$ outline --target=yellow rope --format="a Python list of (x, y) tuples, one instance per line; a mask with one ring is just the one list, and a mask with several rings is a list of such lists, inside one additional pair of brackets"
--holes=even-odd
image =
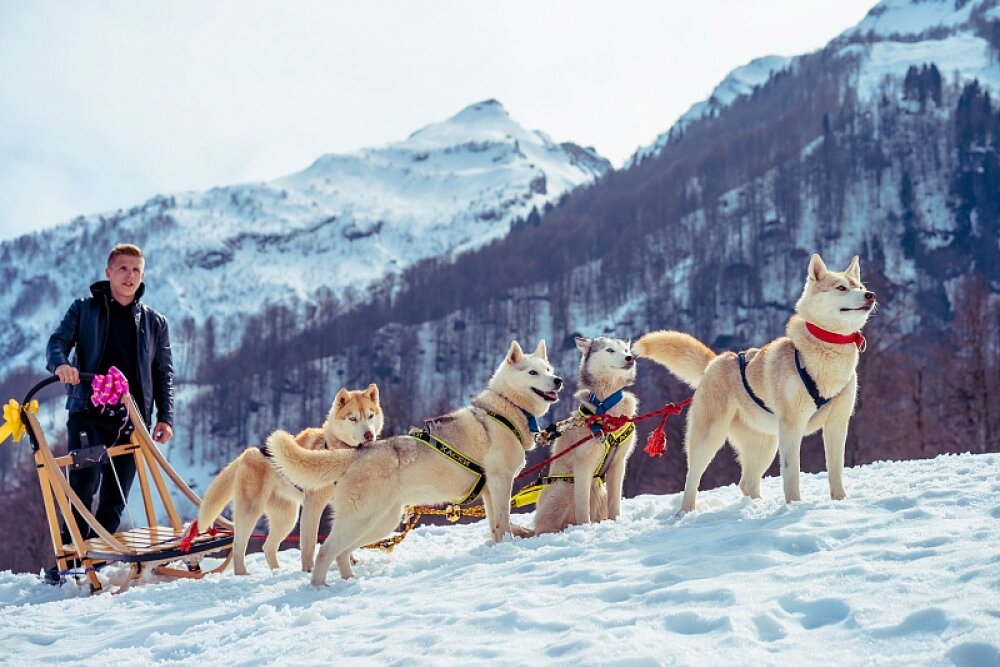
[(395, 547), (404, 540), (408, 534), (419, 522), (422, 514), (444, 516), (451, 522), (457, 522), (461, 517), (466, 516), (481, 518), (485, 517), (485, 506), (481, 504), (465, 507), (452, 504), (442, 508), (427, 506), (412, 506), (407, 508), (407, 513), (403, 521), (404, 525), (401, 532), (372, 544), (361, 547), (367, 549), (379, 549), (388, 553), (392, 552)]

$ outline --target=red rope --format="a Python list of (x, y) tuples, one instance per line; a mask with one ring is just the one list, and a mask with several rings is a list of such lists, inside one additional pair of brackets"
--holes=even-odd
[[(645, 450), (650, 456), (662, 456), (666, 448), (664, 428), (667, 418), (673, 414), (678, 414), (688, 405), (692, 402), (693, 398), (689, 398), (678, 404), (668, 403), (661, 409), (636, 417), (606, 415), (591, 415), (587, 417), (587, 426), (598, 425), (604, 434), (615, 432), (630, 422), (636, 423), (662, 414), (661, 422), (649, 437)], [(515, 482), (544, 467), (553, 461), (559, 459), (596, 436), (596, 434), (591, 434), (574, 443), (564, 451), (541, 462), (529, 468), (516, 477)]]
[(189, 551), (193, 541), (197, 537), (201, 535), (206, 534), (213, 536), (217, 535), (220, 531), (213, 525), (206, 531), (199, 532), (198, 520), (194, 520), (182, 537), (177, 547), (184, 553)]
[[(233, 531), (223, 529), (219, 529), (213, 526), (208, 530), (200, 532), (197, 520), (194, 520), (179, 542), (178, 547), (181, 551), (188, 552), (194, 539), (201, 535), (232, 535)], [(289, 535), (281, 541), (286, 542), (296, 542), (300, 541), (300, 536)], [(250, 535), (250, 539), (266, 539), (269, 534), (261, 534), (255, 533)], [(318, 535), (317, 539), (321, 541), (326, 539), (327, 535)]]
[(693, 397), (690, 397), (677, 404), (671, 403), (667, 404), (660, 410), (654, 413), (650, 413), (647, 417), (662, 413), (662, 418), (658, 426), (649, 436), (644, 451), (651, 457), (655, 457), (662, 456), (666, 450), (665, 424), (669, 416), (679, 414), (688, 405), (693, 401)]
[(183, 552), (188, 552), (194, 539), (199, 535), (197, 520), (194, 520), (179, 542), (178, 548)]
[(536, 471), (543, 468), (551, 462), (556, 460), (568, 454), (576, 448), (595, 437), (594, 434), (590, 434), (575, 443), (562, 452), (543, 461), (529, 468), (516, 477), (514, 481), (518, 481)]

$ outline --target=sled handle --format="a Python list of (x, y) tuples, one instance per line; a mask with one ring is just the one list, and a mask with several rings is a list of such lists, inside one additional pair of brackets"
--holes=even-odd
[[(27, 405), (30, 401), (40, 390), (49, 385), (60, 381), (58, 376), (53, 375), (41, 381), (31, 388), (23, 400), (21, 405)], [(81, 381), (91, 381), (95, 375), (94, 373), (89, 373), (81, 372), (79, 374)]]

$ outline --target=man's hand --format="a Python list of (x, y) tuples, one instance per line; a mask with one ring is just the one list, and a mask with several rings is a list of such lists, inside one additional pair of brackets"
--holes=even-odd
[(173, 433), (171, 425), (163, 422), (158, 422), (155, 426), (152, 432), (152, 439), (159, 444), (166, 444), (173, 437)]
[(54, 373), (63, 383), (72, 385), (79, 384), (80, 380), (78, 369), (67, 364), (58, 366), (55, 370)]

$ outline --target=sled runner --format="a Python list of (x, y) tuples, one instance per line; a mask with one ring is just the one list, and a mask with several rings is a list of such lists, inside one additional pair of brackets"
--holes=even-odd
[[(60, 571), (67, 571), (74, 562), (82, 564), (93, 593), (103, 590), (94, 566), (115, 562), (130, 563), (130, 569), (126, 581), (114, 592), (121, 593), (146, 570), (151, 569), (156, 575), (179, 578), (202, 578), (207, 572), (199, 568), (201, 558), (211, 552), (227, 551), (225, 562), (211, 572), (221, 572), (229, 563), (233, 538), (229, 521), (219, 518), (216, 523), (229, 531), (218, 535), (203, 534), (193, 539), (188, 550), (180, 550), (179, 543), (185, 531), (168, 489), (167, 479), (197, 508), (202, 501), (172, 468), (152, 439), (130, 394), (124, 393), (119, 401), (126, 407), (133, 430), (129, 443), (107, 447), (100, 445), (57, 457), (51, 452), (34, 413), (38, 402), (32, 400), (39, 390), (60, 380), (54, 376), (35, 384), (19, 407), (12, 400), (7, 407), (15, 406), (20, 418), (13, 431), (16, 440), (21, 427), (28, 434), (33, 451), (54, 554)], [(97, 465), (116, 456), (134, 456), (146, 524), (112, 534), (102, 526), (69, 485), (63, 469)], [(84, 540), (73, 516), (73, 509), (97, 536)], [(167, 526), (158, 525), (154, 498), (158, 498), (165, 513)], [(71, 544), (61, 544), (60, 517), (71, 536)], [(94, 380), (93, 374), (80, 373), (82, 382)], [(182, 565), (169, 566), (179, 560)]]

